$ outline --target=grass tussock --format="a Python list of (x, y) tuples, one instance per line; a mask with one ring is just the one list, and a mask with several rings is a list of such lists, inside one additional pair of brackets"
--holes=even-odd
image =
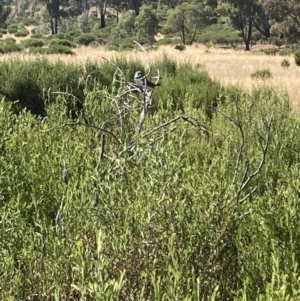
[[(136, 127), (142, 107), (142, 96), (113, 98), (124, 88), (114, 67), (109, 62), (74, 64), (40, 58), (34, 64), (25, 60), (1, 61), (0, 76), (6, 79), (1, 91), (2, 97), (0, 109), (0, 186), (2, 234), (0, 244), (1, 267), (0, 300), (195, 300), (298, 300), (300, 296), (299, 277), (300, 248), (299, 193), (299, 143), (296, 138), (300, 127), (300, 117), (291, 114), (288, 96), (265, 86), (248, 94), (235, 87), (226, 88), (209, 77), (206, 71), (188, 64), (180, 64), (166, 58), (153, 64), (153, 70), (160, 67), (163, 85), (154, 91), (155, 105), (152, 114), (147, 117), (141, 132), (136, 136)], [(130, 80), (136, 70), (145, 68), (140, 60), (131, 61), (123, 57), (114, 61), (124, 72), (125, 77)], [(38, 103), (44, 104), (44, 118), (36, 117), (23, 107), (31, 109)], [(125, 151), (133, 140), (136, 144), (133, 153)]]

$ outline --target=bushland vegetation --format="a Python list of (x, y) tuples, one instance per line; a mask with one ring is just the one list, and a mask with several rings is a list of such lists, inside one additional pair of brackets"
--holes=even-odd
[(249, 94), (235, 87), (225, 87), (210, 78), (202, 68), (185, 63), (179, 64), (167, 58), (152, 63), (150, 76), (159, 71), (162, 85), (153, 90), (153, 103), (141, 127), (139, 122), (144, 108), (144, 94), (136, 91), (124, 93), (136, 70), (146, 71), (141, 61), (130, 61), (121, 58), (100, 63), (88, 62), (83, 65), (50, 61), (44, 57), (34, 63), (20, 59), (0, 62), (1, 89), (0, 124), (1, 137), (0, 154), (1, 239), (0, 298), (4, 300), (298, 300), (300, 295), (299, 280), (300, 242), (299, 219), (299, 143), (297, 139), (300, 123), (299, 116), (291, 112), (288, 96), (273, 89), (261, 86)]
[[(143, 44), (159, 45), (166, 44), (172, 44), (178, 47), (195, 43), (204, 43), (208, 45), (220, 45), (224, 47), (239, 48), (242, 44), (245, 50), (250, 50), (254, 44), (268, 43), (269, 48), (265, 49), (267, 55), (283, 49), (291, 54), (298, 49), (300, 26), (299, 16), (300, 12), (296, 0), (291, 1), (287, 4), (282, 0), (274, 2), (274, 0), (253, 1), (237, 0), (189, 0), (185, 1), (177, 0), (150, 0), (144, 1), (132, 0), (57, 0), (53, 1), (35, 0), (0, 0), (0, 28), (3, 39), (13, 36), (22, 41), (37, 35), (44, 40), (43, 45), (34, 43), (19, 45), (14, 51), (23, 47), (34, 53), (38, 52), (49, 53), (64, 53), (71, 54), (71, 48), (80, 45), (91, 45), (95, 47), (103, 44), (109, 49), (119, 50), (132, 49), (132, 39), (137, 39)], [(49, 43), (49, 39), (64, 39), (64, 44)], [(36, 49), (41, 47), (51, 48), (50, 50)], [(9, 52), (12, 48), (2, 50)]]

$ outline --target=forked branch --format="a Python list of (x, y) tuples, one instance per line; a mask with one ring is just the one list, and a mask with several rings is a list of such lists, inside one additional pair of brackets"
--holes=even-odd
[[(260, 138), (259, 142), (262, 150), (262, 157), (255, 171), (249, 174), (249, 166), (247, 165), (243, 174), (239, 188), (236, 195), (236, 199), (237, 203), (241, 204), (254, 194), (258, 188), (258, 186), (256, 186), (248, 193), (243, 197), (241, 197), (242, 192), (248, 187), (253, 178), (257, 176), (260, 172), (262, 168), (265, 163), (268, 149), (270, 142), (270, 134), (273, 121), (274, 117), (274, 113), (272, 112), (268, 120), (266, 127), (266, 132), (265, 143), (263, 144)], [(239, 130), (241, 137), (240, 146), (237, 152), (237, 156), (232, 181), (233, 184), (236, 183), (239, 169), (245, 144), (245, 135), (242, 122), (240, 116), (240, 109), (235, 101), (236, 113), (237, 117), (236, 119), (215, 108), (213, 108), (216, 112), (223, 116), (234, 124)]]
[(254, 172), (250, 174), (248, 174), (248, 168), (247, 166), (243, 177), (241, 183), (240, 187), (237, 194), (237, 202), (240, 203), (244, 202), (246, 200), (257, 190), (258, 186), (254, 187), (245, 197), (241, 198), (240, 197), (241, 193), (245, 190), (253, 178), (258, 175), (266, 161), (267, 151), (268, 153), (268, 148), (270, 144), (270, 134), (273, 121), (274, 117), (274, 113), (272, 112), (268, 120), (266, 127), (266, 134), (265, 141), (264, 145), (261, 141), (259, 141), (262, 151), (262, 157), (258, 166)]

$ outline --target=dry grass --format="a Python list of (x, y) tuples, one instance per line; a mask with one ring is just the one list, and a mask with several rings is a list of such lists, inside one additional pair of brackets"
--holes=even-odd
[[(178, 63), (183, 62), (190, 62), (195, 65), (198, 64), (203, 65), (211, 76), (225, 85), (238, 85), (247, 91), (251, 91), (255, 87), (262, 84), (264, 82), (251, 79), (250, 74), (255, 71), (261, 69), (269, 69), (274, 77), (270, 79), (265, 80), (264, 84), (278, 88), (282, 91), (286, 91), (289, 95), (294, 109), (296, 109), (300, 103), (299, 89), (300, 85), (300, 68), (295, 65), (293, 57), (272, 56), (268, 56), (264, 54), (255, 54), (250, 52), (229, 50), (213, 49), (208, 50), (202, 46), (193, 46), (187, 47), (186, 51), (180, 52), (174, 49), (170, 46), (162, 46), (158, 50), (149, 52), (152, 60), (160, 59), (165, 52), (171, 58), (175, 59)], [(77, 54), (73, 56), (54, 55), (50, 58), (54, 60), (61, 59), (67, 62), (80, 63), (88, 60), (97, 61), (101, 61), (103, 57), (110, 59), (119, 56), (125, 56), (129, 59), (136, 59), (145, 60), (145, 54), (143, 52), (136, 50), (125, 52), (106, 51), (104, 48), (92, 48), (82, 47), (74, 50)], [(20, 55), (25, 59), (33, 59), (34, 57), (24, 54), (19, 54), (3, 55), (0, 59), (5, 59), (13, 57), (20, 57)], [(284, 58), (288, 59), (292, 63), (288, 69), (283, 69), (280, 64)]]

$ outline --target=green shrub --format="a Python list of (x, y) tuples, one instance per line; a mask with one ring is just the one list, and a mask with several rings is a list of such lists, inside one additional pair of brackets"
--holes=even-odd
[(43, 47), (45, 44), (43, 40), (35, 39), (36, 38), (31, 38), (29, 39), (24, 40), (20, 43), (26, 48), (32, 48), (39, 47)]
[(7, 31), (11, 34), (13, 34), (17, 32), (18, 30), (18, 25), (16, 24), (12, 24), (7, 27)]
[(3, 34), (7, 34), (7, 30), (2, 28), (0, 28), (0, 33)]
[(211, 25), (203, 30), (199, 35), (197, 35), (196, 41), (205, 44), (210, 43), (210, 42), (214, 44), (236, 44), (241, 42), (241, 38), (233, 28), (229, 26), (213, 25)]
[(281, 62), (281, 66), (284, 68), (288, 68), (290, 65), (290, 64), (289, 60), (285, 59)]
[(290, 55), (294, 53), (294, 50), (289, 48), (285, 48), (287, 49), (282, 49), (277, 53), (282, 56), (286, 56)]
[(272, 75), (269, 69), (261, 69), (263, 70), (258, 70), (252, 73), (250, 76), (252, 79), (268, 79), (272, 77)]
[(17, 31), (14, 35), (16, 37), (25, 37), (29, 35), (29, 32), (26, 30), (21, 30)]
[(300, 51), (299, 50), (295, 52), (294, 55), (295, 62), (297, 66), (300, 66)]
[(110, 51), (118, 51), (120, 46), (119, 44), (115, 43), (107, 43), (106, 45), (106, 49)]
[(9, 43), (7, 44), (1, 45), (0, 48), (0, 53), (9, 53), (22, 51), (24, 49), (19, 45), (11, 43)]
[(164, 38), (157, 41), (157, 44), (160, 45), (169, 45), (173, 44), (173, 39), (169, 37), (164, 37)]
[(60, 45), (68, 47), (75, 47), (75, 45), (71, 42), (69, 40), (59, 39), (53, 39), (50, 41), (50, 45)]
[(18, 24), (23, 24), (24, 27), (24, 25), (27, 26), (35, 24), (35, 20), (30, 18), (24, 17), (18, 17), (17, 16), (16, 21)]
[(45, 37), (41, 34), (32, 34), (31, 37), (33, 39), (42, 39)]
[(94, 34), (90, 33), (84, 33), (86, 34), (81, 34), (78, 38), (78, 43), (81, 45), (87, 46), (92, 42), (97, 40), (97, 38)]
[(279, 47), (283, 45), (285, 41), (284, 40), (277, 37), (275, 37), (271, 39), (272, 44), (274, 44), (274, 45)]
[(55, 45), (52, 45), (47, 48), (32, 48), (30, 49), (30, 53), (35, 54), (61, 54), (74, 55), (74, 53), (69, 47), (61, 45), (53, 44)]
[[(175, 61), (156, 61), (152, 71), (161, 66), (162, 86), (154, 90), (155, 110), (153, 115), (148, 115), (138, 138), (133, 157), (124, 152), (131, 141), (136, 142), (136, 127), (143, 103), (143, 96), (139, 93), (112, 101), (113, 88), (120, 88), (115, 67), (107, 62), (100, 64), (89, 62), (85, 65), (57, 62), (52, 63), (45, 59), (37, 59), (35, 63), (20, 59), (0, 62), (0, 93), (5, 99), (0, 100), (0, 132), (2, 139), (0, 146), (0, 183), (1, 212), (5, 219), (5, 231), (1, 232), (0, 252), (2, 263), (0, 282), (0, 300), (20, 300), (43, 299), (72, 300), (246, 300), (298, 300), (300, 295), (299, 276), (300, 241), (299, 192), (299, 139), (300, 119), (298, 114), (290, 114), (289, 100), (287, 96), (269, 88), (255, 89), (252, 94), (244, 93), (235, 87), (227, 88), (210, 79), (207, 73), (188, 64), (177, 65)], [(74, 96), (51, 93), (57, 91), (71, 93), (82, 101), (91, 121), (90, 125), (70, 121), (69, 108), (73, 108)], [(112, 61), (123, 70), (129, 81), (136, 70), (141, 70), (144, 62), (122, 59)], [(206, 99), (218, 104), (220, 113), (207, 120), (205, 110)], [(25, 110), (19, 110), (17, 116), (11, 112), (15, 101), (48, 118), (35, 118)], [(70, 181), (63, 181), (62, 175), (67, 163)], [(180, 103), (185, 112), (184, 119), (180, 118), (181, 113), (175, 110)], [(210, 136), (203, 134), (206, 128)]]
[(68, 31), (66, 34), (72, 37), (77, 37), (81, 35), (82, 34), (80, 30), (70, 30), (72, 31)]
[(264, 49), (263, 52), (264, 54), (269, 55), (275, 55), (276, 54), (276, 50), (271, 48), (267, 49)]
[(6, 38), (3, 42), (6, 44), (15, 44), (16, 42), (17, 41), (13, 38), (9, 37), (10, 38)]
[(60, 33), (56, 34), (54, 37), (53, 35), (53, 39), (67, 40), (72, 42), (73, 40), (74, 42), (74, 36), (73, 36), (68, 33)]

